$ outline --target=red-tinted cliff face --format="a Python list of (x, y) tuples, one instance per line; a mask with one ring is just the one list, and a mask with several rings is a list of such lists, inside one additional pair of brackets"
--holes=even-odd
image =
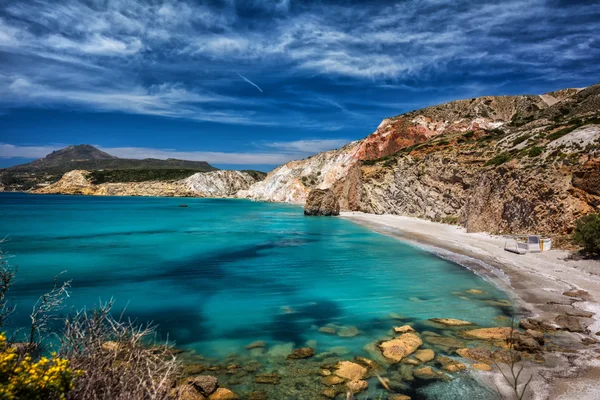
[(405, 118), (395, 119), (385, 119), (380, 125), (375, 132), (364, 139), (356, 152), (355, 157), (356, 160), (374, 160), (397, 153), (401, 149), (423, 142), (433, 135), (431, 131), (422, 126), (415, 124)]

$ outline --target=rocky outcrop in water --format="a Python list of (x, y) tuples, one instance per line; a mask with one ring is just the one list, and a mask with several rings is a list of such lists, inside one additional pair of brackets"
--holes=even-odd
[(231, 197), (240, 190), (248, 188), (251, 184), (256, 183), (258, 179), (247, 172), (226, 170), (201, 173), (197, 173), (187, 178), (181, 180), (107, 183), (96, 184), (91, 181), (91, 171), (76, 170), (65, 173), (58, 182), (33, 191), (39, 194), (66, 194), (112, 196), (156, 196), (179, 197)]
[(264, 180), (237, 195), (259, 200), (305, 203), (312, 189), (331, 189), (337, 198), (342, 211), (359, 211), (378, 214), (386, 213), (405, 215), (464, 225), (470, 232), (483, 231), (494, 233), (539, 233), (557, 236), (570, 234), (576, 218), (600, 209), (600, 84), (584, 89), (567, 89), (542, 95), (484, 97), (456, 101), (411, 112), (384, 120), (374, 133), (362, 140), (351, 143), (341, 149), (318, 154), (307, 159), (288, 163), (270, 172)]
[(304, 207), (304, 214), (311, 216), (332, 216), (339, 215), (340, 209), (339, 203), (337, 198), (331, 189), (313, 189), (309, 194)]

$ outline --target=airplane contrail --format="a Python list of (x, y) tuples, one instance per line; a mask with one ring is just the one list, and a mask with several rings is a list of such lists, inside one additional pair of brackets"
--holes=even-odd
[(242, 75), (238, 72), (236, 72), (240, 77), (248, 83), (254, 86), (255, 87), (262, 93), (263, 91), (260, 87), (249, 79)]

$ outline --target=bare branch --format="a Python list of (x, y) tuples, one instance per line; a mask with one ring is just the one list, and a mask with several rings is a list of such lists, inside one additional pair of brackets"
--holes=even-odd
[[(6, 254), (1, 248), (0, 250), (0, 328), (5, 325), (10, 316), (15, 310), (16, 306), (9, 303), (7, 296), (8, 291), (12, 285), (16, 272), (16, 268), (13, 268), (8, 262)], [(4, 243), (5, 239), (1, 239), (0, 244)]]
[(35, 349), (49, 330), (49, 322), (60, 318), (56, 313), (63, 308), (64, 301), (69, 295), (67, 290), (70, 286), (71, 281), (66, 281), (59, 285), (58, 278), (62, 273), (54, 278), (54, 284), (52, 290), (40, 297), (33, 307), (30, 317), (31, 321), (31, 328), (29, 338), (29, 345), (30, 349)]

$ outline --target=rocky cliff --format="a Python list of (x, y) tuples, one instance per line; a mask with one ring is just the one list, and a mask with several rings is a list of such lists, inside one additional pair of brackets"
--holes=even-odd
[(76, 170), (65, 173), (58, 182), (35, 190), (34, 193), (43, 194), (72, 194), (110, 196), (159, 196), (182, 197), (232, 197), (236, 192), (246, 189), (258, 181), (259, 176), (247, 172), (226, 170), (201, 173), (197, 173), (187, 178), (179, 180), (107, 183), (93, 183), (93, 172), (82, 170)]
[(497, 233), (518, 233), (535, 232), (559, 235), (569, 233), (576, 217), (600, 209), (600, 84), (584, 89), (567, 89), (542, 95), (485, 97), (456, 101), (411, 112), (384, 120), (374, 133), (341, 149), (319, 154), (311, 158), (286, 164), (268, 174), (266, 179), (238, 195), (260, 200), (304, 202), (311, 189), (332, 189), (338, 198), (342, 210), (398, 214), (462, 224), (470, 231), (485, 231)]

